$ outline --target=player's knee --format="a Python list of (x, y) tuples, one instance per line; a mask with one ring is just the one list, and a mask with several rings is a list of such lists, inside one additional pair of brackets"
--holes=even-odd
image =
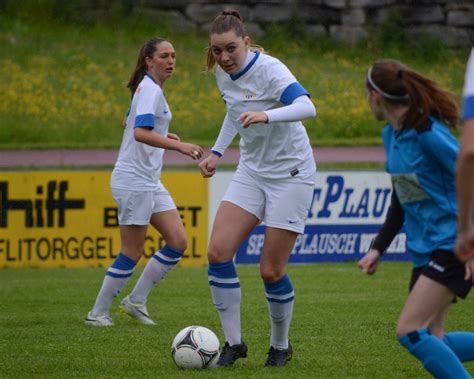
[(285, 273), (285, 272), (273, 267), (260, 267), (260, 272), (262, 280), (266, 283), (273, 283), (277, 281), (282, 278)]
[(183, 252), (186, 250), (187, 246), (187, 239), (185, 235), (181, 235), (183, 236), (176, 236), (171, 239), (171, 240), (165, 242), (169, 245), (169, 246), (176, 250)]
[(397, 338), (399, 338), (417, 330), (421, 328), (421, 325), (417, 325), (409, 323), (403, 322), (398, 322), (396, 329), (396, 334)]

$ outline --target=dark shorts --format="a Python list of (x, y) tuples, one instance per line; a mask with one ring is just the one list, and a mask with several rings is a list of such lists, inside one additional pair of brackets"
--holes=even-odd
[(445, 286), (455, 293), (456, 296), (465, 299), (472, 287), (472, 281), (468, 280), (464, 280), (465, 270), (464, 264), (461, 263), (452, 252), (440, 250), (432, 252), (431, 261), (426, 266), (413, 269), (409, 287), (410, 292), (421, 274)]

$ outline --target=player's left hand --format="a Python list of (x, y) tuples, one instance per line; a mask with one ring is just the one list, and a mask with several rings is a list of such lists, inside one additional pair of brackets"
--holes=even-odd
[(182, 141), (181, 140), (178, 135), (177, 135), (173, 133), (168, 133), (167, 136), (170, 140), (171, 139), (178, 141)]
[(455, 246), (455, 253), (458, 258), (461, 262), (466, 262), (474, 257), (474, 229), (464, 232), (458, 232), (458, 234)]
[(238, 120), (244, 128), (248, 128), (251, 124), (260, 123), (267, 123), (268, 121), (268, 117), (265, 112), (244, 112), (239, 116)]
[(471, 281), (474, 285), (474, 258), (472, 258), (466, 262), (465, 265), (465, 280), (471, 280)]

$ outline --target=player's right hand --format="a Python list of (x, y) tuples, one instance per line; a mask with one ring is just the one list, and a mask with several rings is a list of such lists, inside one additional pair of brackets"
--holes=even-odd
[(377, 269), (379, 261), (380, 256), (380, 252), (378, 250), (374, 249), (370, 249), (367, 253), (363, 258), (359, 260), (358, 265), (359, 268), (364, 272), (369, 275), (371, 275), (375, 273)]
[(201, 162), (198, 165), (202, 175), (205, 178), (212, 177), (216, 172), (217, 165), (220, 158), (216, 155), (212, 153)]
[(180, 146), (179, 151), (183, 154), (189, 156), (195, 160), (199, 160), (202, 156), (204, 152), (202, 147), (190, 143), (186, 143), (182, 142)]

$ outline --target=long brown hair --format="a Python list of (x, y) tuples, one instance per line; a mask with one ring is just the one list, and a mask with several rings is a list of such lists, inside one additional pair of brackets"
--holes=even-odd
[(376, 62), (370, 69), (367, 76), (366, 84), (368, 88), (379, 92), (388, 104), (396, 105), (399, 104), (408, 105), (408, 109), (401, 121), (404, 128), (412, 128), (417, 129), (427, 121), (430, 115), (435, 117), (452, 129), (457, 127), (459, 116), (459, 110), (455, 95), (448, 91), (443, 89), (434, 81), (410, 69), (399, 61), (390, 59), (384, 59)]
[(135, 69), (130, 78), (126, 87), (129, 88), (133, 96), (139, 84), (145, 75), (147, 70), (146, 58), (152, 58), (159, 44), (166, 41), (165, 39), (157, 37), (153, 37), (144, 44), (140, 50), (137, 62)]

